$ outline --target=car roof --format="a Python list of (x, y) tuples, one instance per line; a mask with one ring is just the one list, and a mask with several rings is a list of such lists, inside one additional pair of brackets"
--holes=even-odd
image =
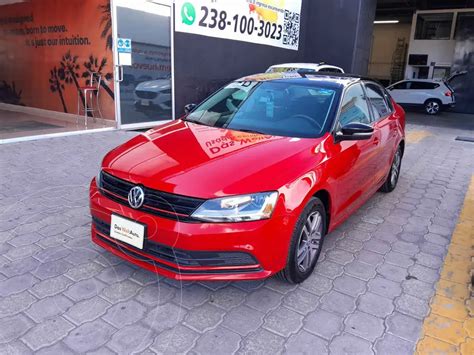
[(284, 64), (279, 64), (273, 65), (269, 68), (284, 68), (288, 67), (293, 68), (301, 68), (314, 69), (318, 69), (322, 66), (338, 68), (340, 67), (324, 63), (282, 63)]
[(313, 84), (324, 83), (329, 86), (340, 87), (344, 87), (358, 81), (365, 80), (376, 82), (378, 81), (372, 79), (350, 74), (336, 73), (308, 72), (300, 71), (297, 73), (290, 72), (267, 73), (254, 74), (235, 80), (240, 82), (251, 81), (263, 82), (268, 81), (282, 81), (288, 83), (300, 84), (304, 83), (309, 84)]
[(402, 82), (410, 81), (421, 82), (438, 83), (443, 83), (443, 80), (441, 79), (438, 80), (434, 79), (419, 79), (413, 78), (415, 79), (406, 79), (396, 82), (398, 83), (393, 83), (396, 84)]

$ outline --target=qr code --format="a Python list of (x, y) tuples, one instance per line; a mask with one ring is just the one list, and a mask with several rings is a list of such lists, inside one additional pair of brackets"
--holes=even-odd
[(298, 13), (285, 10), (283, 36), (283, 44), (286, 45), (293, 46), (298, 45), (299, 41), (300, 25), (300, 16)]

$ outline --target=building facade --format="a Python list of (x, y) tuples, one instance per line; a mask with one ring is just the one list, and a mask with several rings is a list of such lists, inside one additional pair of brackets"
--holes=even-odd
[(474, 9), (459, 9), (455, 10), (442, 10), (418, 11), (414, 14), (412, 23), (405, 78), (433, 79), (440, 80), (453, 77), (450, 81), (451, 86), (455, 89), (457, 101), (455, 111), (463, 113), (474, 113)]
[(270, 65), (285, 62), (326, 62), (343, 67), (346, 71), (366, 75), (369, 58), (376, 0), (342, 0), (331, 2), (320, 0), (234, 0), (174, 0), (70, 0), (66, 2), (58, 0), (8, 0), (0, 6), (0, 100), (1, 104), (73, 114), (84, 107), (84, 98), (80, 88), (88, 84), (91, 71), (101, 76), (99, 104), (104, 118), (116, 122), (118, 127), (143, 127), (181, 116), (185, 104), (199, 101), (230, 80), (250, 74), (265, 71)]

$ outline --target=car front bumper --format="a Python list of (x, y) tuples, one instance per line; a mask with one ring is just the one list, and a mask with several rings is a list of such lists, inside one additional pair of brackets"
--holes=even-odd
[[(93, 242), (116, 255), (134, 264), (167, 277), (179, 280), (250, 280), (266, 278), (282, 269), (286, 265), (288, 247), (295, 220), (290, 216), (282, 216), (274, 215), (271, 219), (253, 222), (233, 223), (208, 223), (182, 222), (142, 212), (111, 200), (100, 193), (93, 179), (90, 188), (90, 208), (93, 221), (91, 231)], [(113, 213), (146, 225), (145, 245), (143, 249), (138, 249), (110, 237), (110, 224)]]

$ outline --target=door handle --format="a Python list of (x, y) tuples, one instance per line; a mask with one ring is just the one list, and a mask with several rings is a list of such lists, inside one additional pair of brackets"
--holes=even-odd
[(117, 82), (119, 82), (119, 83), (123, 81), (123, 66), (119, 65), (117, 65), (115, 66), (116, 70), (116, 75), (115, 77)]

